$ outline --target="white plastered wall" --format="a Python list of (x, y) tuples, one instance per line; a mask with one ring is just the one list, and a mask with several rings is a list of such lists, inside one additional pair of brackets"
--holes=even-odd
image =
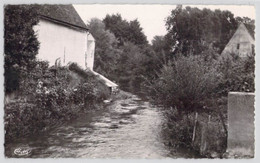
[(88, 69), (93, 70), (94, 63), (94, 59), (95, 45), (95, 41), (93, 37), (90, 33), (88, 33), (87, 38), (87, 47), (86, 62), (86, 68), (90, 68)]
[(87, 32), (74, 29), (45, 20), (41, 19), (38, 25), (34, 26), (34, 30), (35, 30), (38, 37), (39, 43), (40, 41), (40, 46), (37, 57), (40, 60), (45, 60), (49, 61), (50, 66), (54, 65), (56, 60), (60, 57), (61, 65), (66, 65), (70, 62), (75, 62), (81, 67), (85, 69), (86, 68), (85, 63), (85, 57), (87, 49)]

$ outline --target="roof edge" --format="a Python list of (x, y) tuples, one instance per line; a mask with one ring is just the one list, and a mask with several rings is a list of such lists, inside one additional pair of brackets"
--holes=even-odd
[[(249, 31), (246, 25), (247, 24), (245, 24), (242, 22), (240, 23), (238, 28), (241, 26), (243, 26), (246, 30), (250, 37), (255, 41), (255, 36), (252, 36), (252, 35)], [(255, 35), (255, 34), (254, 33), (254, 35)]]
[(90, 29), (86, 28), (73, 24), (63, 21), (56, 19), (46, 16), (39, 14), (39, 17), (43, 19), (51, 21), (59, 24), (71, 27), (71, 26), (75, 28), (75, 27), (78, 28), (82, 30), (89, 31), (89, 30)]

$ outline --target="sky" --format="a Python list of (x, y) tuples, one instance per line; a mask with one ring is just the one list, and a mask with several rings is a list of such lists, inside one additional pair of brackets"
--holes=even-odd
[[(118, 13), (121, 14), (122, 18), (128, 20), (128, 21), (136, 19), (139, 21), (144, 33), (147, 37), (147, 38), (150, 43), (154, 36), (159, 35), (164, 35), (167, 33), (165, 25), (165, 21), (166, 17), (170, 15), (171, 10), (175, 9), (176, 5), (160, 5), (156, 4), (152, 5), (116, 5), (92, 4), (90, 5), (73, 5), (78, 12), (84, 22), (87, 24), (90, 19), (94, 17), (98, 18), (102, 20), (108, 14), (114, 14)], [(200, 9), (204, 8), (208, 8), (212, 10), (218, 9), (223, 10), (228, 10), (232, 12), (236, 16), (244, 17), (248, 17), (255, 20), (255, 10), (254, 6), (243, 5), (188, 5), (192, 7), (196, 7)], [(184, 4), (183, 7), (187, 7)]]

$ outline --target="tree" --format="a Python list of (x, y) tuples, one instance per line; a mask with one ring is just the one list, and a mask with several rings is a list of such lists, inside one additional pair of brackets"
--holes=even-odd
[(109, 31), (105, 29), (105, 24), (100, 20), (96, 18), (92, 18), (88, 24), (87, 26), (88, 26), (90, 32), (93, 36), (95, 39), (96, 43), (95, 56), (95, 60), (94, 69), (98, 72), (105, 75), (106, 76), (111, 78), (114, 79), (113, 73), (115, 70), (119, 56), (120, 51), (117, 49), (115, 47), (117, 43), (117, 39), (115, 38), (114, 34)]
[(128, 36), (127, 37), (127, 32), (128, 26), (129, 26), (127, 21), (122, 19), (121, 15), (119, 14), (114, 15), (114, 14), (112, 15), (106, 15), (106, 16), (103, 20), (103, 22), (105, 25), (106, 30), (108, 30), (112, 32), (118, 40), (119, 41), (118, 44), (121, 45), (126, 41)]
[[(104, 75), (110, 79), (115, 81), (120, 84), (121, 88), (129, 90), (135, 90), (140, 88), (140, 84), (142, 81), (141, 76), (145, 74), (145, 72), (151, 71), (153, 70), (152, 66), (156, 64), (149, 64), (149, 60), (150, 61), (154, 59), (147, 57), (150, 53), (148, 45), (143, 45), (139, 38), (145, 37), (141, 31), (141, 28), (137, 20), (131, 21), (131, 29), (134, 36), (129, 37), (128, 35), (124, 35), (126, 31), (130, 31), (130, 28), (122, 30), (123, 33), (117, 32), (122, 29), (125, 24), (129, 25), (127, 21), (122, 20), (121, 15), (111, 15), (111, 21), (109, 21), (108, 24), (112, 26), (110, 30), (106, 29), (105, 23), (100, 20), (96, 18), (91, 19), (88, 25), (89, 29), (96, 41), (95, 58), (94, 70)], [(118, 26), (114, 26), (113, 23), (118, 23)], [(115, 36), (111, 31), (115, 30)], [(132, 41), (126, 41), (130, 39)], [(113, 22), (111, 25), (109, 23)], [(121, 29), (118, 27), (122, 27)], [(148, 63), (147, 65), (144, 63)], [(142, 46), (142, 48), (139, 47)]]
[[(231, 37), (232, 37), (238, 26), (238, 24), (235, 19), (233, 13), (232, 13), (229, 11), (227, 11), (215, 10), (215, 15), (218, 17), (220, 26), (218, 30), (221, 32), (219, 34), (218, 32), (219, 38), (215, 43), (214, 46), (218, 48), (219, 49), (219, 53), (221, 53), (229, 41)], [(217, 37), (216, 35), (215, 37)]]
[(229, 11), (223, 11), (217, 10), (213, 11), (206, 9), (201, 10), (197, 8), (186, 7), (184, 10), (181, 6), (177, 6), (176, 9), (172, 10), (171, 15), (167, 18), (166, 23), (167, 30), (168, 32), (166, 36), (167, 40), (172, 43), (171, 46), (174, 50), (174, 52), (178, 52), (184, 55), (190, 55), (188, 54), (196, 55), (201, 53), (208, 48), (209, 44), (213, 44), (214, 48), (218, 49), (219, 54), (223, 49), (236, 29), (237, 27), (237, 23), (235, 19), (233, 14)]
[(147, 38), (143, 32), (143, 30), (140, 25), (139, 21), (137, 19), (130, 21), (123, 19), (120, 14), (112, 15), (107, 15), (103, 20), (106, 30), (111, 31), (115, 36), (118, 41), (118, 43), (116, 47), (120, 52), (116, 67), (112, 73), (118, 78), (113, 78), (122, 86), (120, 87), (124, 89), (130, 91), (136, 91), (134, 92), (140, 91), (141, 87), (140, 86), (143, 81), (142, 76), (149, 76), (154, 74), (154, 66), (156, 66), (154, 53), (148, 43)]
[(140, 26), (140, 24), (138, 20), (136, 19), (134, 20), (129, 22), (129, 25), (127, 33), (128, 37), (128, 41), (129, 41), (137, 45), (146, 45), (148, 44), (147, 37), (144, 35), (143, 30)]
[(116, 76), (118, 76), (118, 81), (124, 89), (129, 91), (133, 90), (134, 85), (133, 84), (133, 80), (135, 80), (140, 74), (139, 72), (138, 74), (138, 69), (141, 68), (141, 63), (143, 62), (144, 56), (141, 52), (140, 48), (134, 44), (130, 42), (127, 42), (122, 46), (120, 48), (122, 52), (118, 61), (119, 63), (116, 70)]
[(125, 43), (127, 42), (131, 42), (135, 44), (136, 45), (146, 45), (148, 44), (147, 37), (144, 35), (143, 30), (140, 25), (139, 21), (136, 19), (132, 21), (128, 22), (127, 20), (122, 19), (121, 15), (119, 14), (113, 15), (115, 14), (111, 15), (106, 15), (106, 16), (103, 20), (104, 23), (106, 27), (106, 29), (111, 31), (119, 41), (119, 44), (117, 45), (121, 46)]
[(156, 54), (158, 60), (158, 64), (163, 65), (161, 64), (166, 64), (170, 59), (171, 55), (170, 57), (170, 45), (168, 41), (166, 40), (165, 36), (155, 36), (152, 41), (152, 48), (153, 50)]
[(39, 47), (39, 43), (37, 39), (36, 35), (32, 27), (37, 24), (39, 20), (37, 16), (37, 11), (33, 9), (36, 6), (26, 5), (7, 5), (4, 9), (4, 49), (5, 63), (4, 67), (5, 71), (4, 75), (5, 77), (5, 91), (8, 92), (19, 89), (19, 84), (21, 76), (22, 71), (24, 72), (29, 71), (34, 67), (33, 63), (38, 52)]

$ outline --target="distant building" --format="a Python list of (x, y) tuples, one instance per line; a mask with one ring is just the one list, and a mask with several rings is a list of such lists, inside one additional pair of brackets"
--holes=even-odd
[(50, 65), (54, 65), (58, 59), (61, 65), (66, 65), (70, 62), (74, 62), (84, 69), (88, 68), (93, 70), (95, 41), (91, 34), (88, 31), (88, 29), (85, 24), (80, 17), (75, 9), (72, 5), (39, 5), (38, 10), (40, 20), (38, 24), (33, 28), (36, 32), (40, 45), (37, 57), (41, 60), (45, 60), (49, 61)]
[(231, 55), (237, 55), (242, 58), (245, 57), (252, 55), (253, 51), (254, 53), (255, 45), (255, 41), (253, 37), (251, 36), (246, 27), (243, 23), (241, 23), (236, 31), (224, 49), (221, 54), (223, 56), (230, 54)]

